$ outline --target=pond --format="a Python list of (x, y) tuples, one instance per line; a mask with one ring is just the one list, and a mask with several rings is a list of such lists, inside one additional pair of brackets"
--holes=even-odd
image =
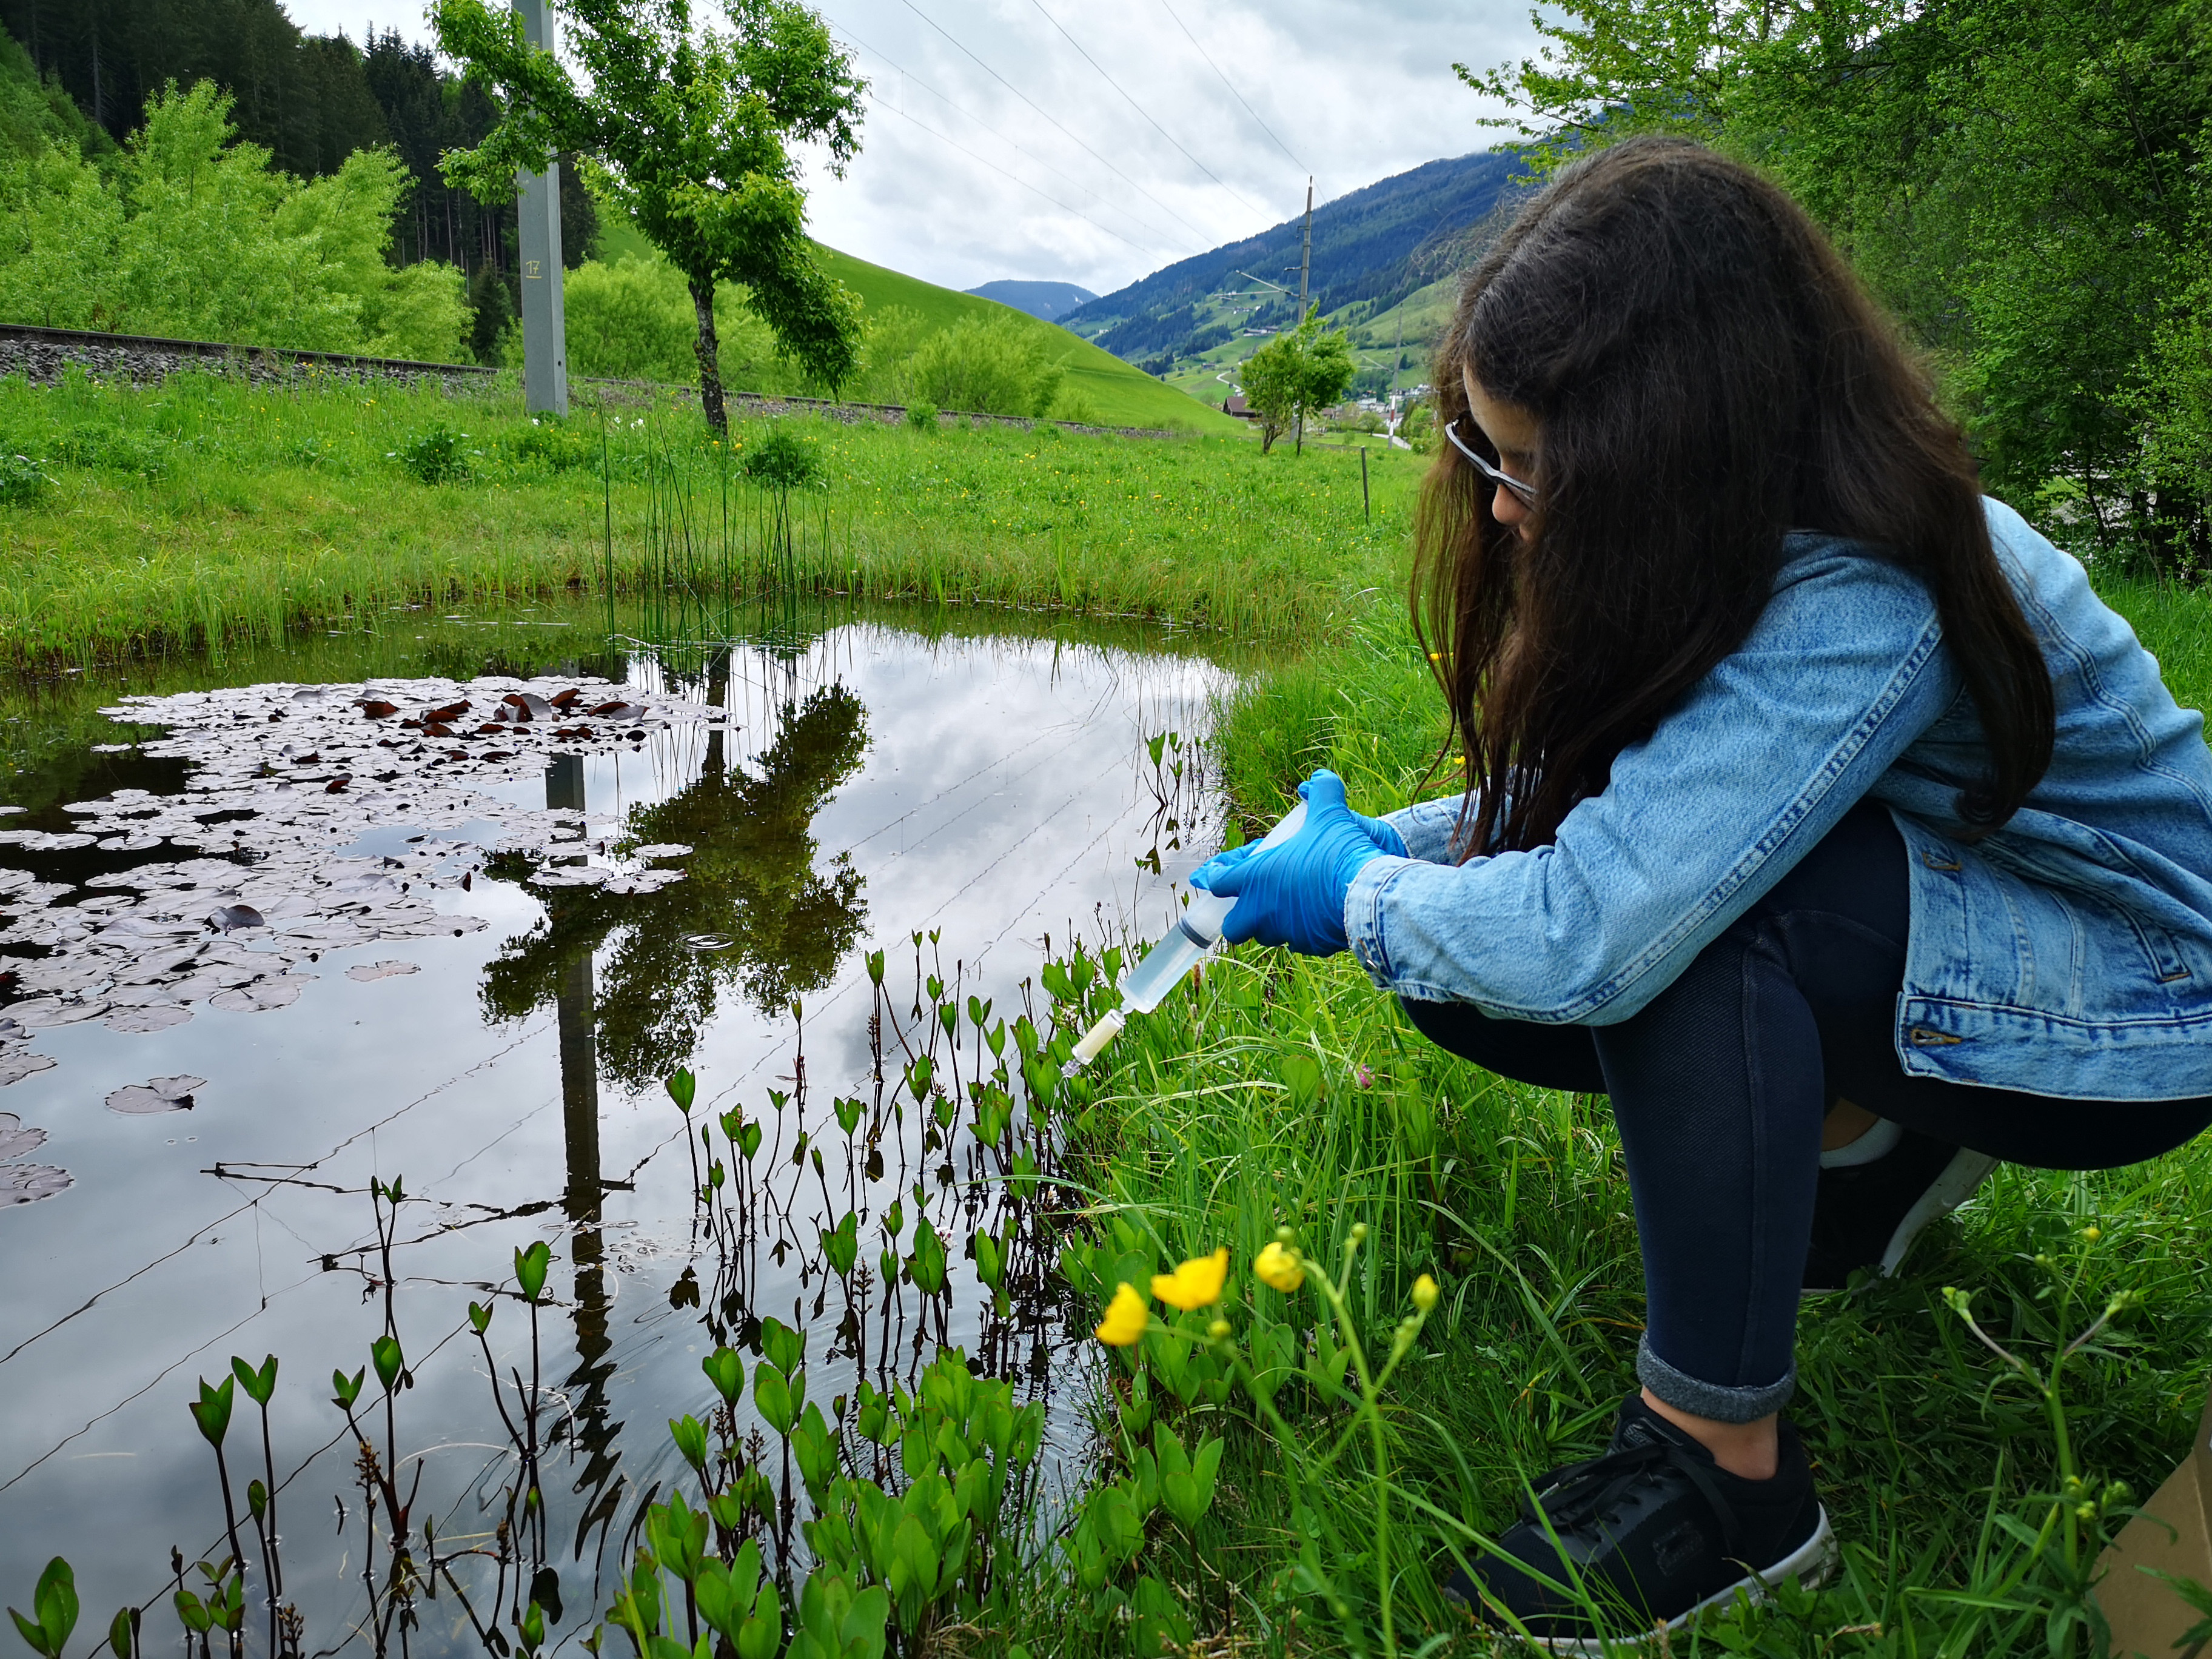
[[(94, 1642), (118, 1604), (143, 1605), (149, 1651), (176, 1641), (173, 1568), (228, 1553), (215, 1458), (186, 1407), (242, 1358), (281, 1362), (265, 1416), (285, 1600), (302, 1621), (279, 1645), (307, 1653), (374, 1645), (357, 1442), (331, 1389), (366, 1370), (358, 1409), (386, 1440), (374, 1342), (397, 1340), (389, 1452), (485, 1598), (514, 1597), (505, 1556), (566, 1614), (548, 1645), (582, 1637), (647, 1499), (683, 1469), (665, 1424), (714, 1403), (700, 1362), (726, 1343), (755, 1364), (803, 1337), (808, 1397), (842, 1425), (863, 1382), (908, 1384), (945, 1344), (1044, 1409), (1044, 1484), (1084, 1454), (1093, 1310), (1067, 1305), (1054, 1275), (1054, 1130), (1024, 1082), (1050, 1069), (1046, 957), (1161, 931), (1218, 821), (1200, 757), (1212, 704), (1234, 669), (1157, 631), (846, 612), (781, 614), (714, 645), (607, 646), (605, 614), (544, 606), (477, 615), (397, 611), (364, 631), (8, 692), (0, 757), (15, 767), (0, 824), (0, 1597), (21, 1607), (49, 1555), (70, 1558)], [(248, 1557), (247, 1481), (264, 1474), (262, 1412), (241, 1389), (224, 1453)], [(410, 1650), (482, 1650), (451, 1595), (415, 1609)], [(552, 1258), (539, 1310), (516, 1295), (517, 1255), (542, 1241)], [(544, 1510), (519, 1519), (511, 1500), (524, 1437), (541, 1471)], [(788, 1541), (793, 1498), (788, 1451), (767, 1530)], [(750, 1391), (726, 1430), (763, 1431)], [(696, 1078), (688, 1114), (671, 1097), (679, 1071)], [(244, 1629), (261, 1646), (258, 1580)]]

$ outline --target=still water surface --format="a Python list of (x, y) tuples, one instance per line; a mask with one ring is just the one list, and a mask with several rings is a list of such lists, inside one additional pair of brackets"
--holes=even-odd
[[(548, 1483), (571, 1638), (644, 1493), (673, 1473), (665, 1420), (708, 1403), (698, 1358), (774, 1316), (807, 1330), (812, 1400), (912, 1372), (943, 1337), (1048, 1407), (1048, 1443), (1063, 1460), (1084, 1443), (1089, 1310), (1061, 1305), (1043, 1241), (1009, 1271), (1004, 1313), (962, 1256), (975, 1228), (1001, 1224), (1006, 1154), (936, 1127), (878, 1085), (871, 1043), (936, 1051), (941, 1082), (988, 1073), (986, 1027), (1044, 1003), (1031, 981), (1049, 942), (1158, 933), (1215, 829), (1196, 760), (1156, 762), (1146, 738), (1201, 741), (1227, 669), (1146, 632), (959, 633), (900, 616), (790, 617), (719, 650), (602, 652), (588, 616), (529, 609), (496, 617), (390, 617), (385, 630), (164, 669), (135, 684), (14, 694), (1, 872), (15, 979), (0, 1017), (1, 1190), (0, 1340), (0, 1598), (21, 1605), (50, 1554), (72, 1559), (91, 1633), (117, 1605), (166, 1600), (170, 1553), (220, 1555), (221, 1497), (185, 1404), (236, 1355), (282, 1361), (271, 1413), (288, 1582), (313, 1654), (338, 1646), (362, 1607), (352, 1451), (325, 1379), (362, 1367), (389, 1304), (414, 1379), (398, 1416), (445, 1534), (479, 1530), (507, 1465), (466, 1304), (512, 1279), (513, 1252), (541, 1237), (554, 1248), (544, 1364), (562, 1431)], [(952, 1285), (942, 1301), (824, 1272), (820, 1232), (855, 1212), (863, 1263), (879, 1260), (884, 1208), (899, 1196), (949, 1242)], [(661, 1079), (680, 1064), (699, 1077), (694, 1125), (737, 1108), (764, 1139), (726, 1191), (749, 1218), (712, 1249), (698, 1219), (692, 1156)], [(513, 739), (476, 724), (501, 696), (580, 694)], [(374, 1229), (371, 1180), (404, 1182), (387, 1285)], [(472, 703), (450, 744), (398, 726), (459, 696)], [(527, 1322), (506, 1303), (489, 1334), (501, 1365), (527, 1362)], [(244, 1396), (230, 1444), (237, 1486), (259, 1469), (258, 1425)], [(984, 1024), (941, 1029), (929, 976), (947, 1002), (988, 1001)], [(836, 1096), (868, 1103), (857, 1137), (832, 1115)], [(149, 1651), (174, 1640), (173, 1614), (148, 1612)]]

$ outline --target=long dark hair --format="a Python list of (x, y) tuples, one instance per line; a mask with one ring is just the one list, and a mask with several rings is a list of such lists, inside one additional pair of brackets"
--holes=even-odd
[[(1682, 694), (1741, 644), (1768, 602), (1785, 532), (1807, 527), (1856, 538), (1924, 580), (1990, 744), (1989, 776), (1960, 796), (1960, 821), (1977, 836), (2008, 819), (2049, 764), (2054, 707), (2046, 666), (1990, 544), (1971, 456), (1887, 322), (1816, 227), (1787, 195), (1750, 169), (1686, 141), (1638, 137), (1575, 161), (1534, 198), (1466, 281), (1433, 373), (1437, 427), (1466, 415), (1465, 369), (1489, 397), (1528, 410), (1541, 429), (1537, 507), (1516, 532), (1492, 517), (1492, 489), (1441, 435), (1418, 514), (1413, 611), (1464, 751), (1469, 793), (1460, 830), (1461, 854), (1547, 844), (1574, 803), (1603, 789), (1618, 752), (1648, 735)], [(1460, 418), (1457, 434), (1495, 458), (1478, 426)]]

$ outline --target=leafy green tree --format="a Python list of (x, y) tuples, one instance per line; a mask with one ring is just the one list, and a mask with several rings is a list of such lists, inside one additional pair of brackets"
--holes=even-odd
[(2212, 40), (2198, 0), (1768, 0), (1754, 8), (1709, 0), (1566, 0), (1538, 18), (1539, 52), (1518, 63), (1460, 75), (1513, 110), (1504, 123), (1534, 142), (1541, 167), (1633, 131), (1673, 131), (1699, 137), (1771, 170), (1825, 224), (1936, 364), (1992, 486), (2063, 539), (2173, 575), (2212, 569), (2204, 458), (2212, 452), (2212, 404), (2203, 386), (2212, 301), (2205, 233), (2212, 225)]
[(1301, 453), (1304, 421), (1340, 398), (1354, 379), (1356, 368), (1343, 331), (1323, 329), (1316, 305), (1295, 330), (1278, 335), (1248, 359), (1239, 374), (1249, 406), (1260, 414), (1264, 454), (1285, 429), (1296, 428)]
[(0, 155), (0, 316), (56, 326), (102, 329), (301, 349), (348, 350), (446, 362), (459, 358), (465, 318), (459, 272), (439, 263), (393, 270), (384, 258), (406, 177), (387, 149), (357, 149), (332, 175), (303, 183), (271, 170), (267, 150), (234, 139), (229, 97), (205, 81), (180, 94), (173, 88), (156, 96), (111, 174), (84, 160), (72, 146), (51, 142), (28, 155)]
[(476, 148), (447, 155), (446, 176), (482, 198), (512, 188), (517, 169), (544, 167), (555, 151), (569, 149), (599, 157), (609, 191), (685, 278), (694, 306), (702, 403), (709, 422), (726, 430), (714, 301), (718, 282), (740, 283), (787, 356), (833, 389), (854, 374), (862, 341), (859, 301), (816, 264), (805, 232), (804, 198), (789, 144), (797, 140), (823, 144), (836, 173), (855, 155), (861, 82), (820, 17), (794, 0), (722, 0), (728, 30), (695, 23), (690, 0), (561, 0), (567, 43), (585, 76), (580, 86), (550, 53), (531, 49), (515, 17), (480, 0), (436, 0), (432, 15), (442, 49), (502, 100), (502, 119)]

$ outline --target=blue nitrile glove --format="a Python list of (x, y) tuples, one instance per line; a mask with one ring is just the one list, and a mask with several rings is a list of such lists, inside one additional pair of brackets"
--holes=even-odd
[(1298, 791), (1307, 805), (1306, 820), (1290, 842), (1262, 851), (1254, 844), (1229, 851), (1204, 865), (1189, 878), (1194, 886), (1238, 901), (1227, 919), (1223, 937), (1232, 944), (1256, 939), (1266, 945), (1286, 945), (1301, 954), (1328, 955), (1347, 948), (1342, 914), (1348, 886), (1361, 867), (1384, 854), (1376, 829), (1395, 841), (1401, 856), (1404, 843), (1389, 827), (1352, 812), (1346, 803), (1343, 781), (1331, 771), (1317, 771)]

